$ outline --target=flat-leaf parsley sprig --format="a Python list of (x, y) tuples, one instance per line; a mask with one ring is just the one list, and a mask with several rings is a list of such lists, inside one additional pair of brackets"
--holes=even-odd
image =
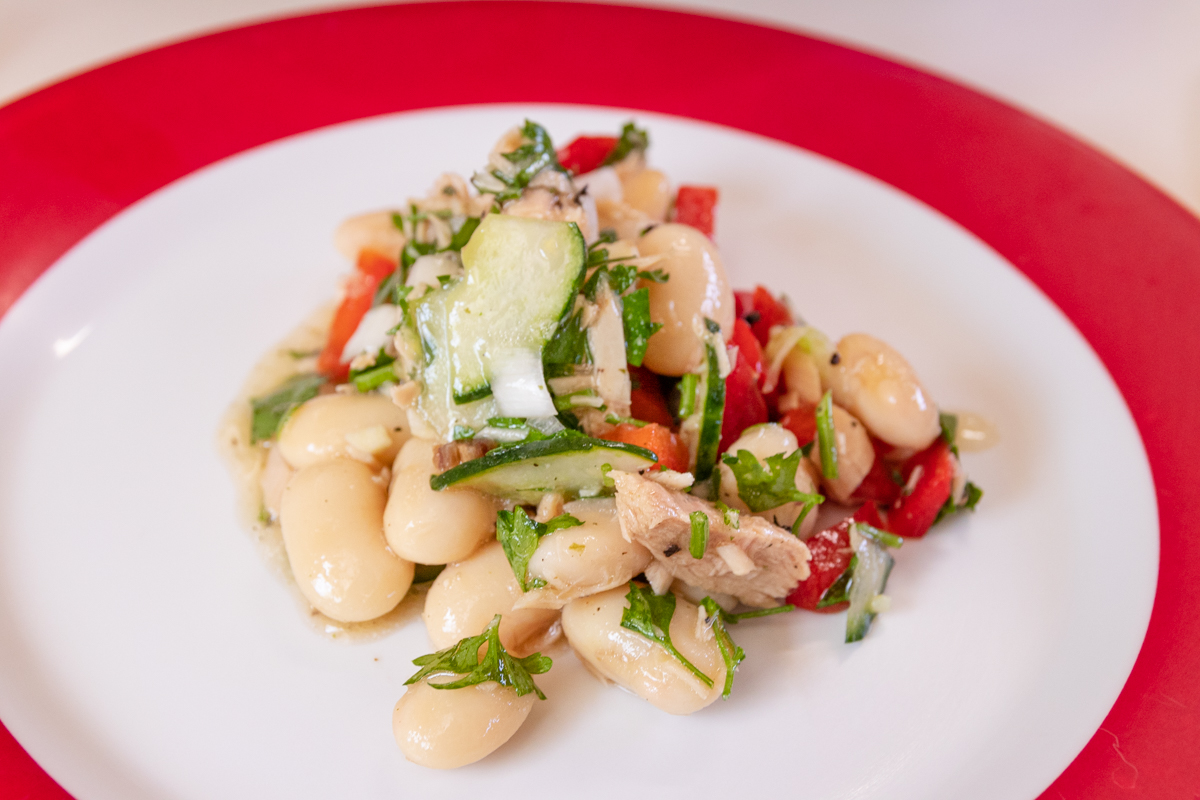
[[(533, 681), (532, 675), (546, 673), (552, 667), (552, 660), (538, 652), (523, 658), (515, 658), (506, 651), (500, 641), (498, 630), (501, 617), (498, 613), (480, 635), (463, 639), (458, 644), (435, 653), (421, 656), (412, 661), (422, 668), (404, 683), (410, 685), (437, 674), (459, 674), (465, 676), (455, 681), (443, 683), (425, 681), (433, 688), (443, 690), (458, 689), (490, 681), (513, 688), (520, 697), (533, 691), (541, 699), (547, 699)], [(487, 648), (483, 657), (479, 655), (480, 648), (486, 644)]]

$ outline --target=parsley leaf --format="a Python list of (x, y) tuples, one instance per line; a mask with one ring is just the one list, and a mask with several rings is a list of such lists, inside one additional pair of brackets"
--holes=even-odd
[(831, 392), (827, 391), (823, 396), (817, 407), (816, 416), (817, 436), (823, 476), (828, 480), (836, 480), (838, 476), (836, 433), (832, 417), (832, 401)]
[(858, 557), (856, 553), (851, 559), (847, 567), (843, 572), (822, 594), (815, 608), (821, 609), (842, 603), (849, 602), (849, 589), (854, 570), (857, 565)]
[(497, 515), (496, 536), (501, 543), (507, 558), (523, 591), (544, 586), (545, 582), (540, 579), (528, 580), (528, 565), (537, 547), (540, 538), (556, 530), (582, 525), (581, 521), (568, 514), (562, 514), (546, 523), (539, 523), (529, 518), (524, 509), (519, 506), (512, 511), (499, 511)]
[(676, 607), (676, 596), (669, 592), (663, 596), (656, 595), (647, 587), (640, 587), (631, 581), (626, 598), (630, 605), (623, 611), (621, 626), (640, 634), (664, 647), (667, 651), (707, 686), (712, 687), (714, 682), (681, 654), (672, 644), (669, 632), (670, 623)]
[(957, 428), (958, 422), (957, 415), (940, 411), (939, 418), (942, 438), (955, 456), (959, 455), (958, 449), (956, 444)]
[(723, 516), (723, 521), (725, 525), (736, 530), (740, 529), (740, 512), (730, 507), (720, 500), (715, 501), (716, 509), (721, 512)]
[(932, 524), (936, 524), (946, 517), (962, 511), (973, 511), (984, 494), (983, 490), (972, 482), (968, 481), (965, 487), (963, 502), (956, 505), (953, 497), (947, 498), (947, 500), (939, 510), (938, 514)]
[(291, 377), (269, 395), (251, 400), (252, 413), (251, 426), (251, 444), (274, 438), (294, 409), (315, 396), (327, 380), (325, 376), (315, 373), (304, 373)]
[(734, 455), (725, 454), (722, 461), (730, 467), (736, 479), (739, 497), (754, 513), (776, 508), (790, 502), (819, 503), (824, 499), (818, 495), (802, 492), (795, 487), (795, 475), (802, 456), (798, 449), (786, 458), (782, 453), (768, 456), (765, 468), (749, 450), (741, 449)]
[(900, 548), (903, 544), (903, 539), (897, 535), (882, 530), (862, 522), (853, 524), (855, 528), (861, 536), (871, 539), (881, 546), (893, 548)]
[(649, 147), (650, 143), (647, 130), (637, 128), (634, 122), (630, 121), (623, 126), (617, 143), (603, 162), (603, 166), (608, 166), (619, 162), (625, 158), (631, 153), (637, 151), (643, 152)]
[(691, 530), (689, 548), (689, 553), (693, 558), (698, 560), (704, 557), (708, 541), (710, 529), (710, 522), (708, 516), (702, 511), (692, 511), (689, 516)]
[(636, 367), (642, 365), (649, 338), (663, 327), (661, 323), (652, 322), (650, 318), (649, 297), (648, 289), (642, 288), (622, 297), (622, 313), (627, 359), (628, 363)]
[(558, 162), (551, 138), (543, 127), (527, 119), (522, 128), (523, 143), (513, 151), (501, 155), (512, 165), (507, 169), (494, 169), (483, 175), (476, 173), (471, 182), (483, 193), (494, 194), (499, 203), (518, 198), (523, 190), (538, 173), (547, 168), (561, 172), (565, 171)]
[(359, 392), (366, 392), (371, 391), (388, 382), (398, 382), (399, 378), (394, 369), (395, 357), (388, 355), (385, 348), (381, 347), (372, 366), (359, 370), (351, 370), (348, 376), (349, 382), (353, 383)]
[[(465, 676), (456, 681), (444, 683), (427, 682), (432, 688), (444, 690), (463, 688), (489, 681), (514, 688), (519, 697), (532, 692), (542, 699), (547, 699), (533, 681), (532, 675), (545, 673), (552, 667), (552, 659), (537, 653), (518, 659), (509, 655), (500, 641), (498, 630), (502, 615), (497, 614), (479, 636), (465, 638), (452, 647), (414, 659), (413, 663), (422, 668), (406, 681), (404, 685), (411, 685), (432, 675), (451, 673)], [(485, 644), (488, 648), (481, 659), (479, 651)]]
[(725, 613), (711, 597), (705, 597), (701, 602), (712, 630), (725, 664), (726, 670), (725, 682), (722, 694), (722, 699), (727, 699), (731, 693), (735, 672), (738, 666), (745, 658), (745, 651), (734, 643), (724, 624)]
[(735, 614), (722, 611), (721, 614), (723, 620), (730, 624), (736, 624), (744, 619), (756, 618), (785, 613), (795, 610), (795, 606), (791, 604), (788, 604), (771, 608), (756, 609), (751, 611)]
[(545, 377), (558, 377), (572, 375), (574, 371), (574, 366), (592, 363), (592, 356), (588, 342), (587, 332), (582, 323), (582, 310), (575, 312), (561, 322), (552, 337), (545, 346), (543, 353), (543, 363)]

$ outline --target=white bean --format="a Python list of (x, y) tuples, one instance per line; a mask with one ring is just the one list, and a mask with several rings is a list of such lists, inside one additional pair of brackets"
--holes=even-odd
[[(854, 416), (835, 403), (832, 408), (832, 419), (835, 431), (838, 477), (832, 480), (821, 477), (821, 483), (827, 493), (837, 502), (846, 503), (873, 465), (875, 454), (866, 429)], [(810, 451), (809, 457), (817, 469), (817, 473), (822, 474), (819, 442)]]
[[(277, 446), (282, 456), (292, 468), (299, 469), (332, 459), (349, 457), (377, 466), (390, 464), (403, 444), (409, 439), (410, 431), (406, 413), (386, 396), (375, 394), (330, 394), (314, 398), (299, 406), (289, 417), (279, 434)], [(376, 442), (374, 452), (365, 452), (351, 444), (350, 440)], [(380, 427), (386, 436), (378, 436)]]
[(412, 437), (404, 446), (394, 462), (391, 488), (384, 517), (384, 528), (388, 543), (395, 552), (405, 558), (421, 564), (443, 564), (464, 559), (474, 552), (493, 535), (497, 508), (493, 501), (485, 495), (471, 489), (450, 489), (435, 491), (430, 486), (430, 478), (434, 473), (433, 456), (437, 443)]
[(679, 597), (669, 631), (673, 644), (688, 660), (713, 681), (712, 688), (705, 685), (661, 645), (642, 635), (620, 626), (623, 610), (628, 607), (626, 587), (619, 587), (604, 593), (574, 600), (564, 608), (562, 622), (565, 635), (577, 653), (592, 670), (671, 714), (690, 714), (711, 704), (723, 691), (726, 669), (717, 644), (710, 631), (698, 636), (698, 607)]
[(429, 636), (437, 650), (449, 647), (466, 637), (480, 635), (497, 613), (502, 615), (499, 631), (502, 644), (511, 654), (521, 657), (543, 649), (557, 639), (561, 633), (557, 610), (531, 608), (514, 609), (514, 604), (523, 596), (500, 542), (493, 542), (481, 548), (468, 559), (448, 566), (434, 581), (427, 595), (423, 615)]
[[(476, 762), (496, 750), (513, 736), (526, 719), (538, 696), (534, 692), (518, 697), (515, 689), (490, 682), (449, 690), (435, 689), (424, 680), (408, 687), (393, 710), (393, 735), (405, 758), (418, 765), (438, 769), (452, 769)], [(435, 677), (436, 682), (452, 678)]]
[(597, 593), (628, 583), (631, 578), (642, 572), (652, 559), (651, 552), (639, 544), (626, 541), (622, 535), (616, 513), (615, 501), (609, 497), (574, 501), (565, 505), (562, 511), (580, 520), (584, 525), (557, 530), (541, 539), (529, 563), (528, 577), (545, 581), (546, 587), (529, 591), (518, 603), (519, 607), (561, 608), (568, 600)]
[(670, 182), (665, 173), (655, 169), (645, 169), (627, 174), (621, 176), (624, 201), (634, 208), (642, 212), (656, 222), (664, 221), (672, 199)]
[(361, 249), (370, 249), (398, 263), (406, 238), (394, 224), (392, 211), (388, 210), (363, 214), (343, 221), (336, 230), (334, 238), (335, 246), (341, 255), (351, 262), (356, 262)]
[(704, 358), (704, 340), (698, 329), (702, 330), (704, 317), (717, 321), (726, 336), (731, 335), (735, 311), (733, 295), (720, 256), (712, 242), (695, 228), (681, 224), (671, 223), (656, 226), (637, 241), (638, 249), (642, 256), (663, 255), (654, 268), (663, 270), (669, 277), (666, 283), (649, 284), (650, 317), (653, 321), (662, 324), (663, 328), (649, 338), (644, 365), (660, 375), (680, 376), (699, 366)]
[(349, 459), (337, 459), (309, 466), (294, 474), (283, 494), (280, 519), (284, 543), (295, 579), (305, 597), (320, 613), (342, 622), (366, 621), (385, 614), (399, 603), (412, 583), (414, 565), (396, 556), (387, 546), (383, 536), (382, 521), (385, 498), (383, 489), (376, 483), (370, 467)]
[(819, 370), (812, 357), (798, 347), (793, 347), (783, 361), (782, 370), (786, 392), (780, 399), (780, 410), (786, 412), (803, 404), (816, 405), (823, 394)]
[(874, 436), (896, 447), (921, 450), (929, 446), (940, 433), (938, 409), (928, 396), (910, 365), (899, 353), (883, 342), (868, 335), (857, 333), (843, 337), (837, 347), (838, 363), (827, 372), (834, 401), (855, 415)]
[[(767, 457), (779, 454), (789, 456), (798, 449), (797, 437), (790, 431), (775, 422), (751, 426), (727, 449), (727, 453), (735, 455), (740, 450), (749, 451), (765, 468)], [(721, 471), (720, 488), (721, 500), (731, 507), (748, 512), (749, 508), (739, 496), (736, 477), (732, 469), (722, 460), (719, 466)], [(756, 514), (781, 526), (790, 528), (805, 505), (800, 502), (789, 502), (777, 507), (761, 511)], [(809, 473), (803, 468), (803, 458), (795, 474), (794, 483), (797, 490), (810, 494), (816, 491)], [(817, 514), (810, 510), (801, 525), (800, 535), (805, 537), (815, 524)]]

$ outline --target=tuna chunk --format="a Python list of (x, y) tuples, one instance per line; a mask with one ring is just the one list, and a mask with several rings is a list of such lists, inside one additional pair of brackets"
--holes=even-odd
[[(741, 514), (738, 530), (726, 525), (723, 514), (710, 503), (684, 493), (668, 489), (656, 482), (631, 473), (612, 471), (609, 476), (615, 481), (618, 519), (623, 536), (650, 549), (660, 567), (665, 567), (675, 578), (704, 590), (732, 595), (748, 606), (774, 607), (809, 575), (809, 552), (805, 544), (789, 532), (760, 517)], [(691, 534), (690, 513), (700, 510), (708, 517), (710, 532), (705, 554), (699, 561), (689, 554)]]

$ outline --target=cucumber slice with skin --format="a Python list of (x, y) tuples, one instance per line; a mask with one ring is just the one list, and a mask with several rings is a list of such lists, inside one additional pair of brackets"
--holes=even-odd
[(605, 484), (607, 468), (632, 472), (642, 471), (658, 462), (654, 452), (633, 445), (592, 438), (577, 434), (561, 435), (496, 449), (479, 458), (471, 460), (431, 477), (430, 484), (435, 491), (457, 486), (470, 488), (525, 504), (537, 504), (545, 493), (558, 492), (569, 498), (595, 496), (609, 492)]
[(865, 637), (876, 615), (871, 609), (872, 601), (883, 592), (895, 561), (887, 549), (869, 538), (864, 537), (855, 552), (857, 558), (848, 591), (849, 605), (846, 628), (846, 643), (856, 642)]
[(576, 224), (491, 214), (484, 218), (461, 253), (465, 277), (445, 291), (431, 293), (417, 303), (416, 315), (418, 328), (425, 337), (424, 320), (430, 320), (429, 334), (441, 336), (445, 349), (439, 352), (435, 342), (435, 358), (450, 358), (454, 399), (461, 405), (489, 395), (490, 354), (499, 350), (531, 350), (539, 355), (566, 311), (571, 307), (582, 279), (587, 255), (586, 244)]
[(711, 339), (706, 345), (706, 373), (702, 381), (700, 396), (700, 408), (696, 411), (700, 416), (694, 475), (697, 482), (707, 480), (713, 473), (718, 458), (723, 415), (725, 406), (725, 380), (720, 377), (720, 367), (716, 347), (722, 345), (718, 339), (715, 344)]

